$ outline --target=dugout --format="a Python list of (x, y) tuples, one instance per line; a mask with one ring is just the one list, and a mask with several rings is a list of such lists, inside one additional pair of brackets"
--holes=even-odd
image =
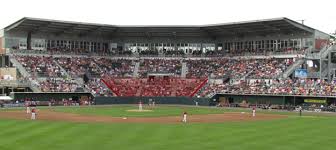
[(57, 101), (61, 101), (63, 99), (68, 99), (70, 98), (76, 101), (78, 101), (82, 98), (84, 97), (88, 97), (88, 98), (92, 97), (91, 93), (81, 92), (74, 93), (56, 92), (42, 92), (38, 93), (28, 92), (13, 92), (10, 94), (13, 98), (14, 101), (19, 100), (32, 99), (35, 101), (48, 101), (52, 99)]
[(289, 105), (293, 106), (300, 105), (307, 103), (307, 100), (316, 101), (325, 101), (326, 106), (327, 105), (336, 104), (336, 97), (334, 96), (317, 96), (309, 95), (311, 96), (305, 95), (280, 95), (254, 94), (232, 94), (226, 93), (222, 94), (217, 94), (210, 99), (215, 99), (217, 104), (221, 102), (221, 101), (225, 101), (231, 104), (236, 104), (241, 103), (244, 101), (248, 102), (250, 104), (254, 105), (258, 104), (273, 105)]
[(12, 92), (11, 95), (12, 96), (14, 101), (19, 100), (29, 99), (33, 99), (35, 101), (48, 101), (52, 99), (57, 101), (61, 101), (63, 99), (68, 99), (70, 98), (74, 100), (79, 100), (84, 97), (87, 97), (94, 100), (94, 103), (98, 105), (122, 104), (138, 104), (140, 100), (143, 104), (148, 104), (150, 100), (155, 102), (157, 104), (188, 105), (196, 105), (196, 101), (200, 106), (208, 106), (212, 105), (210, 99), (208, 98), (186, 97), (98, 97), (94, 97), (90, 94), (92, 93), (81, 92), (83, 93), (78, 92), (76, 93), (50, 92), (42, 93), (44, 92), (39, 93), (27, 92)]

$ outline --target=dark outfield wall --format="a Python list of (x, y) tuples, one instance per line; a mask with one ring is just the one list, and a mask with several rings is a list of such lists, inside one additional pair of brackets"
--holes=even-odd
[[(209, 98), (181, 97), (95, 97), (94, 100), (97, 105), (112, 104), (136, 104), (140, 101), (145, 104), (149, 104), (148, 103), (151, 98), (156, 104), (172, 104), (191, 105), (195, 105), (197, 101), (199, 105), (204, 106), (215, 105), (211, 103), (210, 104)], [(64, 98), (66, 99), (71, 98), (74, 100), (77, 100), (81, 98), (79, 97), (86, 96), (93, 96), (89, 93), (41, 93), (21, 92), (12, 93), (14, 94), (14, 100), (24, 100), (27, 98), (32, 99), (36, 101), (49, 101), (50, 99), (61, 100)]]
[(218, 94), (211, 98), (215, 100), (218, 102), (220, 98), (224, 98), (228, 99), (231, 103), (240, 103), (244, 100), (251, 104), (271, 104), (288, 105), (286, 104), (295, 105), (303, 104), (305, 99), (322, 100), (327, 100), (328, 105), (329, 104), (334, 103), (336, 102), (336, 96), (307, 96), (295, 95), (297, 96), (289, 95), (256, 95), (248, 94), (250, 95), (231, 94)]
[(85, 96), (92, 96), (91, 93), (41, 93), (23, 92), (15, 92), (13, 93), (14, 97), (14, 100), (25, 100), (27, 98), (32, 99), (36, 101), (49, 101), (50, 99), (61, 100), (64, 98), (67, 99), (71, 98), (75, 100), (78, 100), (80, 97)]
[[(244, 99), (251, 104), (272, 104), (287, 105), (287, 104), (294, 105), (303, 104), (305, 99), (322, 100), (327, 100), (328, 104), (336, 103), (336, 96), (305, 96), (295, 95), (297, 96), (289, 95), (255, 95), (251, 94), (247, 95), (233, 94), (218, 94), (211, 98), (181, 97), (95, 97), (95, 102), (100, 105), (107, 104), (136, 104), (140, 101), (148, 104), (150, 98), (157, 103), (155, 104), (175, 104), (190, 105), (194, 105), (197, 101), (199, 105), (206, 106), (212, 106), (216, 105), (221, 97), (230, 100), (231, 103), (241, 103)], [(31, 98), (37, 101), (49, 101), (50, 99), (61, 100), (64, 98), (68, 99), (69, 98), (76, 100), (83, 96), (93, 96), (89, 93), (41, 93), (19, 92), (14, 92), (14, 100), (24, 100), (27, 98)]]
[(97, 97), (96, 96), (95, 101), (97, 105), (112, 104), (138, 104), (140, 100), (143, 104), (148, 104), (150, 99), (152, 99), (152, 101), (155, 101), (155, 104), (172, 104), (191, 105), (195, 105), (197, 101), (199, 103), (197, 104), (203, 106), (207, 106), (211, 105), (208, 98), (201, 98), (179, 97)]

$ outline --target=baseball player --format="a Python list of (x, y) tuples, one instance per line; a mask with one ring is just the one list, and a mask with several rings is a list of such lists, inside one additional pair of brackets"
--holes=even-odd
[(28, 115), (31, 111), (30, 109), (30, 105), (29, 101), (26, 101), (25, 104), (26, 108), (26, 112)]
[(33, 109), (32, 107), (31, 114), (31, 120), (35, 120), (36, 118), (37, 111), (35, 107)]
[(139, 101), (139, 111), (142, 111), (143, 110), (142, 103), (143, 102)]
[(187, 112), (184, 112), (183, 114), (183, 118), (182, 122), (186, 123), (187, 121)]
[(149, 103), (148, 101), (149, 107), (152, 107), (152, 99), (149, 99)]
[(256, 115), (256, 109), (257, 108), (253, 107), (252, 112), (252, 116), (255, 117)]

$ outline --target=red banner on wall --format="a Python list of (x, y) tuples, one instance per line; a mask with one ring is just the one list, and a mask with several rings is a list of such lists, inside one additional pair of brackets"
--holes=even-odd
[(327, 45), (329, 41), (328, 39), (315, 39), (315, 49), (319, 49), (318, 50), (322, 49), (324, 45)]

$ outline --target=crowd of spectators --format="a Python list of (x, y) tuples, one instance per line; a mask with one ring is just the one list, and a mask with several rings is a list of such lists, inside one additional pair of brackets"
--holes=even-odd
[[(319, 94), (330, 95), (332, 90), (324, 90), (335, 88), (332, 84), (323, 81), (293, 80), (288, 79), (284, 80), (276, 79), (294, 62), (293, 59), (281, 59), (277, 58), (259, 59), (234, 59), (228, 58), (206, 59), (187, 59), (183, 61), (187, 64), (187, 79), (171, 79), (157, 78), (149, 81), (147, 77), (148, 73), (157, 73), (181, 75), (182, 69), (182, 61), (178, 59), (142, 59), (136, 60), (120, 58), (116, 59), (100, 57), (57, 57), (55, 58), (47, 56), (16, 56), (17, 60), (24, 66), (29, 73), (34, 74), (46, 75), (47, 80), (37, 80), (40, 87), (43, 92), (74, 92), (79, 86), (72, 80), (62, 78), (63, 74), (57, 64), (64, 68), (72, 78), (82, 78), (84, 74), (89, 73), (92, 77), (85, 85), (86, 89), (95, 95), (106, 96), (113, 96), (112, 92), (117, 93), (121, 96), (185, 96), (194, 91), (196, 87), (202, 83), (202, 79), (209, 77), (216, 78), (222, 78), (226, 77), (234, 79), (241, 79), (246, 76), (246, 80), (235, 84), (226, 83), (222, 84), (208, 84), (199, 95), (204, 96), (214, 93), (228, 92), (235, 93), (258, 94)], [(99, 79), (106, 76), (114, 79), (107, 79), (112, 86), (111, 92)], [(140, 64), (138, 72), (140, 78), (132, 78), (135, 70), (135, 64), (138, 60)]]
[(139, 80), (135, 78), (115, 78), (107, 76), (103, 78), (107, 84), (112, 91), (118, 96), (135, 96), (137, 93), (137, 89), (138, 91), (141, 84), (142, 84), (142, 80)]
[(282, 74), (292, 63), (293, 65), (293, 59), (263, 59), (261, 60), (252, 60), (248, 62), (248, 66), (252, 66), (254, 67), (249, 70), (254, 70), (248, 76), (248, 78), (252, 78), (259, 79), (264, 78), (268, 79), (271, 78), (275, 78)]
[[(205, 48), (207, 49), (202, 48), (202, 50), (184, 49), (179, 48), (177, 49), (168, 49), (164, 48), (161, 50), (163, 55), (172, 56), (186, 56), (184, 55), (198, 56), (217, 57), (226, 56), (261, 55), (269, 55), (281, 53), (282, 54), (304, 54), (307, 48), (283, 47), (285, 48), (251, 48), (223, 49), (223, 47), (218, 47), (218, 50), (213, 50), (214, 46), (212, 49)], [(62, 54), (81, 55), (88, 55), (86, 56), (93, 55), (101, 56), (116, 55), (131, 55), (136, 54), (150, 56), (156, 56), (161, 54), (158, 49), (151, 49), (147, 48), (143, 50), (139, 49), (136, 50), (132, 49), (119, 49), (121, 48), (111, 50), (106, 48), (102, 48), (93, 50), (89, 50), (88, 48), (71, 48), (68, 46), (64, 45), (62, 46), (58, 46), (50, 47), (45, 50), (42, 50), (48, 54), (57, 54), (64, 55)], [(18, 46), (13, 46), (12, 49), (18, 52), (20, 51)], [(26, 51), (35, 51), (33, 50), (23, 50)], [(185, 54), (185, 51), (190, 52)]]
[(87, 50), (79, 48), (75, 48), (71, 49), (65, 46), (63, 47), (59, 46), (61, 47), (56, 47), (47, 49), (47, 51), (51, 54), (79, 54), (83, 55), (84, 54), (88, 54), (89, 52), (89, 50)]
[(318, 96), (316, 95), (323, 96), (331, 96), (336, 94), (336, 87), (335, 85), (336, 81), (328, 82), (324, 80), (316, 79), (263, 79), (259, 80), (253, 80), (241, 81), (238, 83), (228, 83), (230, 82), (218, 84), (214, 83), (208, 84), (202, 91), (199, 96), (205, 97), (210, 96), (216, 93), (224, 93), (245, 94), (259, 94), (282, 95), (307, 95)]
[(132, 76), (133, 74), (135, 65), (133, 64), (136, 63), (132, 60), (126, 59), (117, 59), (99, 58), (95, 58), (94, 61), (101, 69), (103, 71), (101, 72), (110, 76), (119, 77), (128, 76)]
[(199, 86), (204, 82), (204, 79), (189, 79), (173, 78), (175, 77), (170, 78), (166, 78), (158, 77), (150, 79), (146, 78), (117, 78), (105, 77), (104, 79), (107, 83), (112, 89), (118, 96), (189, 96), (196, 91)]
[(181, 74), (182, 65), (180, 60), (161, 59), (142, 59), (141, 61), (140, 59), (139, 76), (142, 77), (146, 77), (148, 73), (170, 73), (178, 75), (182, 75)]
[(33, 76), (36, 77), (60, 77), (63, 75), (60, 68), (53, 62), (53, 58), (50, 56), (20, 56), (18, 55), (14, 57), (18, 60), (18, 61), (27, 71), (29, 73)]
[(198, 60), (186, 60), (188, 67), (188, 72), (187, 77), (207, 77), (209, 76), (215, 78), (222, 78), (226, 76), (232, 78), (239, 79), (245, 76), (248, 78), (254, 78), (258, 79), (263, 78), (275, 78), (282, 74), (294, 61), (291, 59), (280, 59), (271, 58), (267, 59), (220, 59)]
[(229, 66), (228, 62), (231, 60), (227, 59), (220, 59), (202, 60), (193, 60), (189, 59), (191, 60), (186, 60), (187, 65), (188, 69), (187, 77), (190, 78), (195, 78), (212, 76), (213, 73), (216, 76), (223, 76), (229, 73)]
[(42, 92), (75, 92), (78, 87), (78, 85), (73, 81), (68, 79), (54, 78), (49, 78), (44, 81), (39, 82), (40, 86)]
[(60, 57), (55, 60), (73, 77), (83, 77), (84, 74), (88, 72), (95, 75), (98, 74), (102, 73), (101, 72), (100, 68), (94, 63), (94, 59), (93, 58), (83, 57)]
[(150, 56), (155, 56), (159, 54), (158, 50), (143, 50), (145, 51), (141, 51), (140, 50), (139, 55)]
[(85, 88), (89, 89), (87, 90), (89, 91), (95, 96), (103, 96), (107, 97), (114, 96), (110, 89), (102, 82), (100, 78), (93, 78), (91, 79), (85, 84)]
[[(255, 55), (266, 55), (266, 56), (274, 54), (279, 54), (277, 53), (284, 54), (304, 54), (307, 48), (280, 48), (276, 50), (274, 49), (241, 49), (229, 50), (225, 52), (221, 51), (213, 52), (214, 55), (222, 55), (239, 56), (243, 56), (250, 55), (248, 56)], [(211, 54), (213, 53), (209, 53)], [(210, 56), (212, 55), (208, 55)]]
[(200, 78), (196, 78), (198, 79), (186, 79), (176, 80), (175, 85), (176, 83), (176, 87), (173, 89), (176, 90), (176, 95), (174, 96), (192, 96), (190, 95), (194, 93), (193, 92), (197, 91), (200, 86), (201, 86), (204, 81), (204, 79)]
[(56, 58), (58, 63), (72, 76), (75, 77), (81, 77), (86, 73), (90, 73), (91, 76), (96, 77), (100, 77), (104, 74), (107, 74), (113, 76), (131, 76), (134, 70), (134, 65), (132, 60), (122, 59), (113, 59), (103, 58), (75, 57), (69, 58), (63, 57), (59, 57), (61, 58)]

